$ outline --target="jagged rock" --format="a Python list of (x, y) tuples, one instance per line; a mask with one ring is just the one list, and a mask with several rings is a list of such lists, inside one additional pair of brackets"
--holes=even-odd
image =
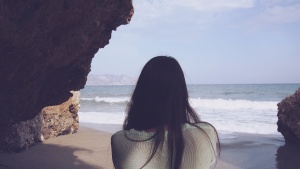
[[(129, 22), (133, 14), (133, 8), (131, 0), (53, 0), (47, 1), (43, 0), (0, 0), (0, 104), (0, 149), (4, 148), (5, 138), (12, 135), (11, 131), (26, 131), (18, 124), (27, 123), (27, 120), (34, 119), (41, 110), (45, 107), (62, 103), (69, 99), (72, 95), (69, 91), (76, 91), (82, 89), (85, 85), (87, 76), (90, 71), (91, 61), (97, 51), (101, 48), (108, 44), (111, 37), (111, 32), (121, 25)], [(25, 124), (29, 126), (41, 125), (33, 122), (30, 124)], [(30, 141), (30, 139), (21, 141), (23, 142)]]
[(77, 92), (71, 92), (73, 93), (73, 97), (72, 97), (67, 101), (59, 105), (55, 106), (49, 106), (44, 108), (41, 112), (41, 121), (42, 123), (39, 141), (42, 141), (49, 138), (55, 137), (60, 135), (71, 134), (77, 131), (79, 126), (78, 109), (79, 111), (80, 105), (80, 95), (79, 91), (75, 91)]
[(278, 127), (278, 131), (281, 132), (287, 142), (289, 142), (296, 143), (300, 145), (300, 87), (294, 94), (282, 100), (281, 102), (277, 104), (278, 106), (278, 112), (277, 117), (278, 115), (278, 121), (277, 123)]
[(17, 123), (10, 127), (10, 134), (5, 137), (5, 141), (2, 145), (5, 147), (1, 150), (8, 151), (16, 151), (26, 149), (33, 144), (51, 138), (61, 135), (71, 134), (75, 133), (78, 129), (79, 122), (78, 117), (78, 112), (80, 105), (80, 95), (79, 91), (72, 92), (73, 96), (67, 101), (59, 105), (45, 107), (36, 117), (30, 120), (24, 121)]

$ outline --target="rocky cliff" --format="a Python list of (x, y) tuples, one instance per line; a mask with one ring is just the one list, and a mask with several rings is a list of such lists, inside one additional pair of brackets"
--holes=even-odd
[(43, 141), (47, 139), (55, 137), (60, 135), (71, 134), (75, 133), (78, 129), (79, 123), (78, 115), (78, 111), (80, 106), (80, 95), (79, 91), (74, 91), (76, 92), (70, 91), (74, 95), (65, 102), (59, 105), (45, 107), (37, 116), (32, 119), (20, 122), (13, 125), (9, 128), (9, 134), (5, 136), (2, 150), (7, 151), (16, 151), (26, 149), (34, 143)]
[(131, 0), (54, 0), (49, 1), (41, 0), (0, 0), (0, 104), (0, 149), (6, 148), (5, 138), (12, 135), (12, 131), (22, 130), (21, 128), (12, 130), (17, 125), (31, 119), (35, 119), (44, 107), (59, 104), (68, 100), (73, 95), (69, 91), (82, 89), (85, 85), (87, 76), (90, 71), (90, 65), (95, 53), (109, 43), (112, 31), (122, 24), (127, 24), (130, 20), (133, 14), (133, 8)]
[(277, 123), (278, 127), (278, 131), (281, 132), (287, 142), (290, 142), (295, 143), (300, 145), (300, 87), (294, 94), (284, 99), (279, 103), (278, 104), (278, 121)]

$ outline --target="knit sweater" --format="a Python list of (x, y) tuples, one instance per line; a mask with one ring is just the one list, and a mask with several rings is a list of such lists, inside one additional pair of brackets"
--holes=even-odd
[[(192, 125), (188, 124), (184, 124), (182, 128), (183, 132), (184, 145), (184, 151), (182, 159), (181, 169), (209, 169), (212, 165), (213, 167), (216, 160), (216, 148), (217, 136), (212, 126), (208, 124), (204, 123), (195, 124), (204, 130), (202, 130)], [(139, 131), (133, 129), (129, 130), (122, 130), (117, 132), (113, 135), (111, 139), (112, 153), (113, 162), (116, 169), (138, 169), (142, 167), (147, 161), (151, 152), (153, 145), (153, 139), (147, 140), (153, 136), (154, 132)], [(151, 160), (143, 169), (168, 169), (167, 132), (166, 130), (164, 142), (161, 149), (159, 148), (154, 156)]]

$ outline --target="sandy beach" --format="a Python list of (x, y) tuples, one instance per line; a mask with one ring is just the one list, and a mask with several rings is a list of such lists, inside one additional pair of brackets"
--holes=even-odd
[(111, 157), (110, 141), (111, 135), (110, 133), (99, 131), (84, 127), (85, 126), (80, 126), (78, 133), (70, 135), (61, 136), (47, 140), (41, 143), (35, 145), (27, 150), (23, 151), (19, 153), (0, 153), (0, 169), (112, 169), (113, 167)]
[[(81, 124), (78, 133), (54, 138), (35, 145), (27, 150), (17, 153), (0, 153), (0, 169), (112, 169), (113, 167), (111, 158), (110, 139), (112, 133), (120, 129), (121, 125), (101, 124)], [(238, 137), (237, 139), (221, 140), (221, 156), (217, 164), (216, 169), (296, 169), (300, 169), (300, 146), (290, 145), (286, 145), (282, 136), (278, 135), (266, 135), (239, 133), (235, 133)]]

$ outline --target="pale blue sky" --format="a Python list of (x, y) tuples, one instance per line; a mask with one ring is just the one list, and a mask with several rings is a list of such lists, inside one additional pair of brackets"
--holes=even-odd
[(133, 0), (135, 13), (130, 24), (121, 26), (113, 33), (109, 44), (104, 49), (100, 49), (93, 60), (91, 74), (123, 74), (133, 77), (137, 77), (145, 63), (151, 58), (158, 55), (169, 55), (175, 57), (180, 63), (185, 73), (188, 83), (205, 84), (268, 83), (300, 83), (300, 0)]

